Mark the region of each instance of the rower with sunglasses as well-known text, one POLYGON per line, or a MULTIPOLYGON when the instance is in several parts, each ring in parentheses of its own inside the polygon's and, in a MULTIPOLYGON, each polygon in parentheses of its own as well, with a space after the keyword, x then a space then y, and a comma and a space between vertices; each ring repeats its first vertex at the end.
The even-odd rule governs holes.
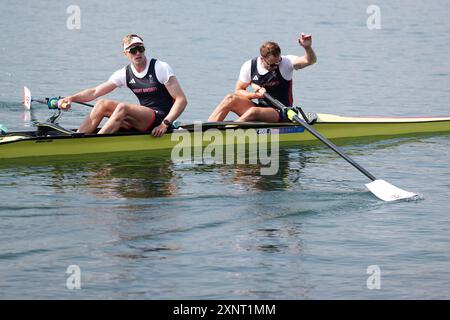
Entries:
POLYGON ((148 59, 145 54, 145 49, 142 37, 132 34, 127 36, 122 40, 124 54, 131 63, 127 66, 117 71, 105 82, 94 88, 83 90, 71 96, 66 97, 58 101, 58 106, 64 110, 69 109, 71 102, 88 102, 105 95, 109 93, 118 87, 127 87, 132 90, 139 100, 139 104, 135 104, 105 99, 98 100, 90 113, 79 127, 78 132, 83 133, 94 133, 103 118, 109 118, 98 133, 103 134, 116 132, 120 129, 146 131, 151 132, 153 136, 161 136, 170 128, 174 120, 178 118, 187 105, 187 99, 172 69, 167 63, 153 58, 148 59))
POLYGON ((209 117, 208 121, 223 121, 230 111, 235 113, 240 117, 235 121, 253 121, 276 122, 283 122, 287 121, 286 117, 280 112, 278 108, 272 107, 271 103, 264 98, 264 93, 266 92, 287 106, 293 106, 292 89, 292 81, 293 71, 304 68, 315 63, 317 59, 312 47, 312 39, 311 35, 306 35, 302 33, 298 39, 299 44, 305 49, 305 55, 301 56, 289 55, 281 55, 281 50, 278 44, 274 42, 265 42, 260 48, 260 56, 251 60, 246 61, 241 68, 239 78, 235 87, 235 92, 226 96, 209 117), (245 90, 250 86, 255 90, 252 92, 245 90), (253 98, 258 102, 252 102, 253 98))

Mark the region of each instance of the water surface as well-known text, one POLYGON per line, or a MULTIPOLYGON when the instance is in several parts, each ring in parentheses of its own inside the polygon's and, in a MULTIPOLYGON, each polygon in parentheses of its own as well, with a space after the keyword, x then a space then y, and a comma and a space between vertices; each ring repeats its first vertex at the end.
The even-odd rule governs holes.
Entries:
MULTIPOLYGON (((106 158, 42 162, 38 158, 31 164, 0 164, 0 297, 7 299, 75 298, 102 299, 449 299, 450 233, 448 202, 450 186, 450 144, 448 135, 435 136, 398 138, 382 141, 364 140, 343 145, 344 150, 377 176, 405 189, 421 193, 422 201, 383 204, 364 188, 367 179, 324 146, 290 146, 280 149, 280 170, 274 176, 261 176, 259 165, 179 164, 162 155, 128 155, 106 158), (81 290, 66 289, 68 265, 78 265, 81 270, 81 290), (381 290, 367 289, 367 266, 378 265, 381 270, 381 290)), ((21 87, 28 84, 35 97, 65 95, 101 83, 127 62, 120 51, 120 40, 125 34, 135 32, 143 35, 150 54, 172 65, 190 101, 182 121, 205 120, 222 97, 233 89, 242 62, 257 55, 261 42, 275 39, 286 54, 303 54, 295 39, 300 32, 311 33, 319 63, 294 74, 294 98, 308 111, 349 115, 448 115, 450 62, 449 1, 381 1, 381 30, 369 30, 366 25, 368 3, 321 1, 315 3, 289 0, 270 3, 231 1, 111 1, 107 3, 82 0, 76 3, 82 11, 81 30, 66 29, 68 1, 4 2, 0 22, 0 122, 12 130, 30 129, 32 125, 24 116, 21 104, 21 87)), ((63 126, 76 127, 89 110, 78 105, 60 119, 63 126)), ((136 101, 125 88, 110 94, 113 99, 136 101)), ((34 115, 42 122, 52 114, 38 105, 34 115)))

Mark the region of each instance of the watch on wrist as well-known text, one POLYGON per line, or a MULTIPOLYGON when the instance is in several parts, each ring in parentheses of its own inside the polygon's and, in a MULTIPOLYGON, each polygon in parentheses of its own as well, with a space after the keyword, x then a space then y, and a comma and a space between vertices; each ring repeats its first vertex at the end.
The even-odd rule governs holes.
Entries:
POLYGON ((163 124, 167 126, 168 128, 171 127, 172 124, 169 120, 165 119, 163 120, 163 124))

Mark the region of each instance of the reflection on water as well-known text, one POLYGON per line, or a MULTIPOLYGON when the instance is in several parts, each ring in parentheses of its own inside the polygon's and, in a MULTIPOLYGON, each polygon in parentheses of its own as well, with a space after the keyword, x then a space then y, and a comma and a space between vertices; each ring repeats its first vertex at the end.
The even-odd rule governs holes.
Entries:
MULTIPOLYGON (((305 169, 330 160, 336 160, 347 167, 344 161, 326 147, 319 144, 304 146, 296 145, 282 146, 276 156, 278 171, 272 175, 262 174, 262 164, 248 164, 253 154, 245 153, 245 164, 211 164, 210 159, 206 159, 202 162, 183 163, 171 160, 169 151, 153 152, 149 154, 138 154, 88 155, 65 159, 37 159, 31 163, 29 159, 25 164, 20 164, 20 160, 2 164, 0 174, 7 178, 9 174, 32 175, 57 191, 87 190, 97 198, 113 199, 154 198, 176 197, 192 193, 192 185, 201 184, 201 188, 193 190, 198 194, 209 194, 208 185, 220 188, 231 186, 236 190, 255 191, 267 191, 288 190, 301 187, 303 183, 312 182, 304 178, 305 169)), ((418 144, 433 141, 427 137, 404 137, 386 140, 362 139, 355 141, 340 140, 336 142, 352 157, 377 151, 395 148, 410 143, 418 144)), ((333 171, 329 173, 324 181, 333 179, 333 171)), ((349 172, 357 172, 352 167, 348 166, 349 172)), ((322 177, 315 177, 316 183, 322 177)))
POLYGON ((253 249, 268 253, 281 253, 279 252, 301 255, 303 254, 302 231, 302 225, 297 223, 290 225, 285 225, 282 229, 278 228, 259 228, 254 231, 256 231, 252 236, 259 240, 254 248, 249 248, 249 251, 253 251, 253 249))
POLYGON ((279 163, 279 170, 273 175, 263 175, 261 168, 265 165, 257 164, 248 164, 250 155, 246 154, 245 164, 210 164, 207 158, 203 163, 181 163, 172 161, 169 153, 156 153, 150 156, 128 155, 114 155, 107 159, 104 154, 97 160, 91 155, 87 156, 88 160, 77 159, 55 160, 48 160, 36 159, 34 163, 21 165, 16 163, 2 164, 3 175, 7 172, 18 172, 22 175, 36 175, 43 179, 47 185, 51 185, 55 190, 74 189, 89 189, 92 194, 100 198, 148 198, 177 196, 184 193, 183 188, 195 177, 203 176, 212 180, 220 180, 223 185, 234 185, 246 190, 283 190, 300 179, 301 169, 315 156, 306 154, 304 148, 298 147, 293 149, 281 148, 276 159, 279 163))
POLYGON ((173 172, 172 163, 170 158, 166 159, 162 158, 157 159, 151 158, 147 158, 139 162, 129 163, 127 162, 118 164, 110 163, 103 164, 101 168, 95 169, 91 167, 92 172, 87 182, 91 187, 95 195, 100 197, 123 198, 142 198, 169 197, 175 195, 177 191, 177 184, 173 172))

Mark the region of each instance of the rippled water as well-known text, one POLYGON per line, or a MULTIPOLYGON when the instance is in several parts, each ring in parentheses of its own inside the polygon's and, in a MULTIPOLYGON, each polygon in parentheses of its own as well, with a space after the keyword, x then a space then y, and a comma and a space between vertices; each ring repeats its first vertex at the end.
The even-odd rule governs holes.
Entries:
MULTIPOLYGON (((259 165, 174 164, 166 154, 141 155, 47 161, 35 160, 34 164, 0 163, 0 298, 220 299, 430 299, 449 298, 450 276, 449 170, 450 146, 449 135, 390 139, 385 141, 365 140, 343 143, 343 149, 374 174, 402 188, 420 193, 423 200, 383 204, 365 189, 366 178, 322 145, 283 147, 280 151, 280 170, 273 176, 261 176, 259 165), (68 265, 78 265, 81 270, 81 290, 69 290, 66 286, 68 265), (367 268, 375 264, 381 269, 381 289, 367 289, 367 268)), ((182 120, 204 120, 222 97, 232 89, 242 62, 256 55, 261 42, 270 38, 279 42, 285 53, 302 53, 295 40, 299 32, 312 32, 319 63, 294 75, 295 99, 309 111, 349 114, 415 115, 428 114, 448 114, 450 64, 447 57, 450 47, 448 1, 418 2, 380 2, 382 29, 369 31, 366 26, 368 4, 288 1, 264 4, 211 1, 94 2, 77 1, 82 13, 81 30, 66 29, 66 9, 72 2, 29 1, 24 4, 6 3, 1 13, 0 122, 12 130, 30 129, 30 121, 22 121, 21 86, 28 85, 36 97, 67 94, 100 83, 126 62, 120 53, 120 38, 129 32, 141 32, 152 54, 172 64, 191 102, 182 120)), ((76 106, 60 120, 65 127, 77 126, 88 110, 76 106)), ((111 94, 115 99, 135 99, 124 89, 111 94)), ((49 110, 37 109, 35 116, 42 121, 50 116, 49 110)))

